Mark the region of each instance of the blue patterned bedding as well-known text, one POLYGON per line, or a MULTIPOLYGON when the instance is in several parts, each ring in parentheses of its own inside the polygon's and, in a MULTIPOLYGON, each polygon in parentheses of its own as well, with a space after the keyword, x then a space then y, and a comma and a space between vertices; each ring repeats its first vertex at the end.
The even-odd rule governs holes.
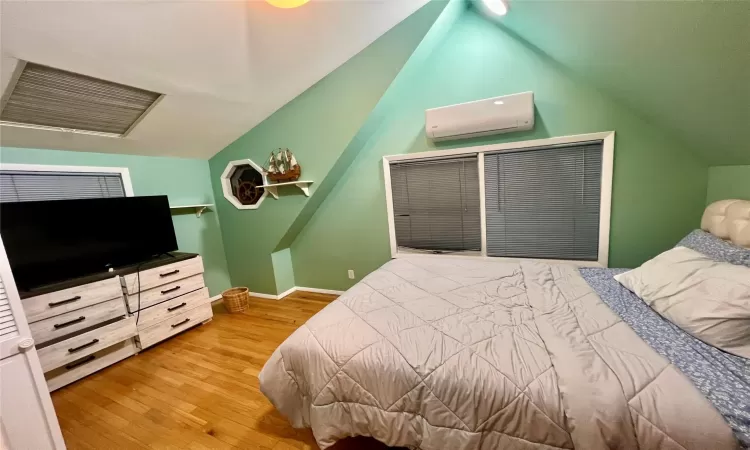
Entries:
POLYGON ((702 253, 707 256, 716 261, 725 262, 737 265, 742 265, 750 267, 750 249, 742 248, 704 231, 700 230, 694 230, 679 242, 676 246, 683 246, 702 253))
POLYGON ((750 448, 750 360, 726 353, 693 337, 662 317, 639 298, 616 281, 613 276, 628 269, 598 269, 584 268, 579 270, 582 276, 612 310, 616 313, 647 343, 657 352, 677 366, 713 404, 733 429, 738 438, 746 448, 750 448))

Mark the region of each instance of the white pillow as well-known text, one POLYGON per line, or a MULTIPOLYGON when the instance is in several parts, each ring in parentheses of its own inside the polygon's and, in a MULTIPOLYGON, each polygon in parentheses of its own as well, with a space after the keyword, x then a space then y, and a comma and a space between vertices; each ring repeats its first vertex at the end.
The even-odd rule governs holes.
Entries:
POLYGON ((642 299, 663 316, 697 338, 726 351, 750 359, 750 267, 715 261, 700 253, 685 247, 675 247, 646 262, 639 268, 617 275, 615 279, 642 299))

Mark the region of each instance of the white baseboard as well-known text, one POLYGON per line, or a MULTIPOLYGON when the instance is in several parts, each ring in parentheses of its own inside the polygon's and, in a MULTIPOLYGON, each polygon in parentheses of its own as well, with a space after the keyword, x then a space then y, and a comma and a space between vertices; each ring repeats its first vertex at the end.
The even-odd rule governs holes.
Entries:
POLYGON ((278 295, 261 293, 253 292, 249 292, 250 296, 259 298, 276 300, 280 300, 289 295, 295 292, 300 291, 315 293, 329 294, 336 295, 342 295, 345 291, 315 288, 303 287, 298 287, 296 286, 278 295))
POLYGON ((260 293, 254 292, 249 292, 249 296, 267 299, 279 300, 280 298, 279 296, 271 294, 260 293))
POLYGON ((212 304, 215 303, 222 301, 222 296, 221 294, 213 296, 209 299, 212 304))
POLYGON ((342 295, 345 291, 325 289, 305 287, 295 287, 296 292, 297 291, 304 291, 308 292, 317 293, 337 295, 342 295))
POLYGON ((282 299, 288 295, 292 294, 294 292, 299 289, 297 287, 293 287, 277 295, 278 300, 279 299, 282 299))

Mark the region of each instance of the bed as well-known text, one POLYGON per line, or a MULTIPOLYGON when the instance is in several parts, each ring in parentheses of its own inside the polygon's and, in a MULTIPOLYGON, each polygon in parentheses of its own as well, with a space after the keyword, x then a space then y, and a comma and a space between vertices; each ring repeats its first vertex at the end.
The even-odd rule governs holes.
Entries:
MULTIPOLYGON (((649 308, 647 304, 612 278, 623 270, 585 269, 536 261, 509 262, 481 259, 418 256, 390 261, 374 271, 294 332, 273 354, 259 375, 262 391, 295 427, 311 427, 322 450, 349 436, 371 436, 388 445, 422 449, 594 449, 598 448, 647 449, 732 449, 750 442, 750 364, 746 358, 727 354, 691 336, 649 308)), ((734 233, 732 226, 716 218, 727 209, 708 210, 704 227, 719 235, 734 233)))
POLYGON ((727 353, 703 342, 687 333, 655 312, 639 298, 614 280, 613 276, 624 271, 624 269, 580 269, 581 275, 611 309, 616 313, 654 350, 672 363, 687 376, 701 393, 708 398, 735 432, 737 437, 745 448, 750 448, 750 360, 727 353))

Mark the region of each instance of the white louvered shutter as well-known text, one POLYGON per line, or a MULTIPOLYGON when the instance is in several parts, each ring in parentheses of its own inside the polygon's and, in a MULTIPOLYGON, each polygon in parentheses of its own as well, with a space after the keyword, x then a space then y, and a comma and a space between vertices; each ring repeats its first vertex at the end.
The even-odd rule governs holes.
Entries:
POLYGON ((19 343, 25 340, 30 340, 31 336, 30 332, 23 308, 13 277, 2 240, 0 238, 0 359, 19 353, 19 343))
POLYGON ((11 309, 9 300, 3 280, 0 277, 0 340, 4 340, 17 337, 19 334, 17 325, 11 309))
POLYGON ((0 448, 46 450, 65 450, 65 444, 46 384, 42 367, 37 354, 19 295, 16 288, 2 239, 0 237, 0 428, 2 432, 0 438, 0 448))

